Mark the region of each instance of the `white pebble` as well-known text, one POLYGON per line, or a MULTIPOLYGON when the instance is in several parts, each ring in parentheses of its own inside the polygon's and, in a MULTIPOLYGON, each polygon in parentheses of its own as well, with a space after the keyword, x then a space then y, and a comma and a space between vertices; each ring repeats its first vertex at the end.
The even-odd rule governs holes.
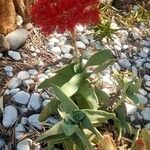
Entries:
POLYGON ((28 69, 28 73, 31 75, 37 75, 38 73, 38 71, 34 69, 30 69, 29 71, 28 69))
POLYGON ((1 54, 0 52, 0 58, 4 57, 3 56, 2 52, 1 54))
POLYGON ((137 111, 137 107, 135 105, 127 103, 125 103, 126 111, 127 115, 129 115, 133 114, 137 111))
POLYGON ((61 51, 64 53, 69 53, 71 51, 72 47, 73 46, 67 45, 61 45, 61 51))
POLYGON ((30 78, 30 74, 26 71, 20 71, 17 76, 19 79, 24 80, 29 79, 30 78))
POLYGON ((53 54, 60 55, 61 54, 61 50, 60 47, 54 47, 49 50, 49 51, 53 53, 53 54))
POLYGON ((81 41, 77 41, 76 44, 78 48, 82 49, 86 49, 86 45, 82 42, 81 41))
POLYGON ((74 58, 72 57, 74 56, 69 53, 65 53, 63 56, 65 58, 70 59, 74 58))

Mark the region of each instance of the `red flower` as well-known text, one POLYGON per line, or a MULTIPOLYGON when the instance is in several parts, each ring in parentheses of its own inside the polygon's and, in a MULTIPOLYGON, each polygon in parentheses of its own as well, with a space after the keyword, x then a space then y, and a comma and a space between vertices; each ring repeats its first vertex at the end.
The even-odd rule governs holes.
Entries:
POLYGON ((63 32, 67 30, 69 31, 73 31, 75 26, 78 24, 86 25, 90 24, 94 24, 98 22, 99 20, 99 10, 97 7, 99 0, 37 0, 37 2, 33 5, 32 10, 32 16, 33 20, 38 26, 42 28, 42 29, 45 33, 49 34, 55 30, 56 29, 61 32, 63 32))

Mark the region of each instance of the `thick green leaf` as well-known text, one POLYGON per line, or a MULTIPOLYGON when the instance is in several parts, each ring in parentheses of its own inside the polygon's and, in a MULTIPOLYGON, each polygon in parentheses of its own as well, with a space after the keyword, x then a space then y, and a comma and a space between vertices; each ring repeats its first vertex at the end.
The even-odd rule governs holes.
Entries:
POLYGON ((107 111, 97 110, 83 109, 82 108, 83 113, 84 111, 88 117, 92 123, 92 124, 97 125, 101 125, 102 123, 107 121, 107 120, 115 118, 115 114, 113 113, 105 112, 107 111))
POLYGON ((63 143, 64 147, 64 150, 76 150, 75 144, 70 140, 72 139, 67 139, 69 140, 65 140, 63 143))
POLYGON ((95 88, 95 92, 98 98, 98 100, 100 103, 104 103, 108 101, 110 99, 108 95, 103 91, 97 88, 95 88))
POLYGON ((83 150, 94 150, 94 149, 90 142, 83 131, 81 130, 76 131, 75 133, 79 138, 82 142, 84 146, 85 149, 83 150))
POLYGON ((82 80, 84 76, 84 73, 81 73, 74 75, 70 80, 61 87, 61 90, 69 97, 76 93, 78 91, 79 85, 82 80))
POLYGON ((49 79, 47 79, 41 83, 38 87, 39 88, 47 88, 51 86, 51 84, 54 84, 60 87, 65 83, 69 81, 76 73, 75 74, 74 67, 75 63, 71 64, 61 69, 56 72, 57 74, 53 77, 49 79))
POLYGON ((56 138, 57 136, 58 139, 62 139, 63 137, 64 131, 63 133, 62 125, 63 121, 60 121, 60 122, 56 124, 51 128, 47 131, 38 137, 37 140, 39 142, 48 141, 48 139, 50 143, 51 140, 50 139, 54 137, 56 138))
POLYGON ((141 103, 140 102, 138 96, 135 94, 133 94, 127 93, 128 98, 131 100, 132 100, 133 103, 137 105, 141 103))
POLYGON ((81 120, 81 123, 83 127, 90 130, 91 131, 98 137, 100 136, 99 132, 97 132, 97 129, 96 131, 90 120, 86 115, 84 118, 84 119, 81 120))
POLYGON ((58 86, 54 85, 52 85, 53 88, 55 92, 55 94, 60 102, 61 102, 61 105, 59 105, 60 111, 65 113, 68 114, 75 110, 78 110, 79 109, 77 105, 62 91, 58 86))
POLYGON ((113 59, 109 59, 111 60, 105 61, 105 62, 101 64, 96 68, 95 69, 93 72, 94 73, 98 73, 104 70, 109 66, 113 64, 114 64, 115 60, 113 59))
POLYGON ((91 56, 87 63, 86 62, 85 68, 89 66, 97 65, 101 65, 109 60, 112 60, 113 58, 113 56, 110 50, 102 50, 98 52, 91 56))
POLYGON ((87 103, 87 101, 78 91, 76 94, 75 92, 75 96, 74 94, 71 99, 73 99, 73 100, 77 105, 79 108, 80 109, 90 109, 91 107, 89 103, 87 103))
POLYGON ((94 88, 93 88, 88 80, 85 80, 81 82, 79 87, 79 91, 78 91, 83 97, 87 102, 91 109, 97 109, 99 106, 99 104, 97 96, 95 93, 94 88))
POLYGON ((119 106, 118 106, 116 110, 117 117, 121 124, 122 128, 126 129, 127 132, 131 134, 132 132, 131 126, 130 126, 126 120, 125 112, 123 108, 123 105, 119 106))
POLYGON ((63 130, 66 136, 70 136, 74 133, 76 132, 79 127, 79 126, 75 124, 76 125, 70 124, 68 124, 64 122, 62 126, 63 128, 63 130))
POLYGON ((40 114, 39 119, 41 122, 44 121, 51 115, 58 112, 57 109, 58 109, 58 105, 61 103, 55 98, 53 98, 48 104, 48 105, 44 107, 44 108, 40 114))

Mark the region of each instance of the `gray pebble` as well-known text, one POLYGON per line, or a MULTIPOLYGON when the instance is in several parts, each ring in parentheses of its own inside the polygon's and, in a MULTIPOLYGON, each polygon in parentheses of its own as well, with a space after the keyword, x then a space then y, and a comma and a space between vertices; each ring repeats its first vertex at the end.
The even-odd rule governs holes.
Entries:
POLYGON ((4 139, 0 137, 0 149, 3 150, 3 149, 5 146, 5 140, 4 139))
POLYGON ((4 69, 4 71, 8 72, 12 72, 13 71, 13 67, 11 66, 5 66, 4 69))
POLYGON ((60 47, 54 47, 49 50, 49 51, 53 53, 53 54, 60 55, 61 54, 61 50, 60 47))
POLYGON ((40 124, 39 118, 39 114, 33 114, 35 115, 31 115, 28 119, 28 122, 35 127, 40 130, 42 130, 42 126, 40 124))
POLYGON ((118 62, 122 68, 127 69, 129 69, 131 66, 131 64, 128 59, 122 58, 124 59, 120 59, 118 62))
POLYGON ((20 91, 20 88, 15 88, 17 89, 12 89, 10 90, 10 94, 13 96, 14 95, 20 91))
POLYGON ((21 120, 21 124, 26 125, 27 123, 28 118, 26 117, 22 117, 21 120))
POLYGON ((148 102, 148 98, 142 95, 138 94, 137 93, 138 98, 140 102, 140 103, 145 104, 148 102))
POLYGON ((26 139, 22 141, 20 141, 17 145, 17 150, 31 150, 32 142, 32 140, 30 139, 26 139))
POLYGON ((3 117, 3 121, 2 122, 4 127, 8 128, 8 127, 12 126, 15 122, 18 116, 18 114, 17 110, 14 106, 10 105, 9 105, 5 107, 3 117))
POLYGON ((27 104, 29 100, 30 94, 24 91, 21 91, 17 93, 13 96, 14 101, 20 104, 26 105, 27 104))
POLYGON ((145 79, 143 80, 150 81, 150 75, 145 74, 143 78, 145 79))
POLYGON ((150 69, 150 63, 145 63, 144 66, 145 68, 150 69))
POLYGON ((15 77, 16 78, 13 78, 11 82, 10 82, 8 86, 10 89, 14 89, 20 86, 22 82, 19 78, 15 77))
POLYGON ((141 114, 142 115, 144 120, 149 121, 150 121, 150 108, 144 108, 146 109, 142 111, 141 114))
POLYGON ((28 105, 28 107, 30 110, 34 109, 32 110, 37 110, 41 108, 42 106, 42 101, 39 94, 37 93, 33 93, 30 98, 28 105))
POLYGON ((72 47, 69 45, 61 45, 61 51, 64 53, 69 53, 71 51, 72 47))
POLYGON ((19 52, 11 51, 9 51, 8 54, 11 58, 17 61, 21 60, 21 56, 19 52))
POLYGON ((30 69, 29 71, 28 69, 28 73, 31 75, 37 75, 38 73, 38 71, 34 69, 30 69))

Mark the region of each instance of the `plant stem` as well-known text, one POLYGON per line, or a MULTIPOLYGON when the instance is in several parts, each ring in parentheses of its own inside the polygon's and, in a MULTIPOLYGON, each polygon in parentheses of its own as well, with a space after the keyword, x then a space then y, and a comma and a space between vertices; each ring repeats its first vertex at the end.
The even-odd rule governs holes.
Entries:
POLYGON ((75 56, 75 60, 76 58, 78 62, 79 60, 80 54, 76 44, 76 33, 74 29, 72 32, 71 30, 72 43, 74 48, 75 56))

